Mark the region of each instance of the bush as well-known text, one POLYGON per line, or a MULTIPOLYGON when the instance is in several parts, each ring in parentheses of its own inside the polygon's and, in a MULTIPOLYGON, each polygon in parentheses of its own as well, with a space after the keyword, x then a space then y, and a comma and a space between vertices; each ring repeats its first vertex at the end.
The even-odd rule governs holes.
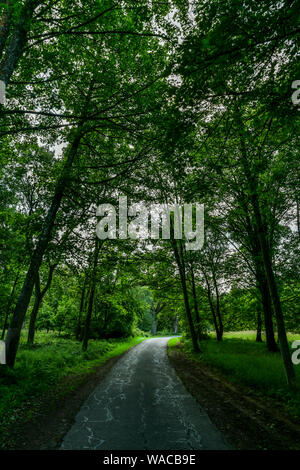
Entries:
POLYGON ((134 327, 132 331, 132 335, 135 337, 136 336, 146 337, 150 337, 151 336, 150 332, 146 332, 137 327, 134 327))

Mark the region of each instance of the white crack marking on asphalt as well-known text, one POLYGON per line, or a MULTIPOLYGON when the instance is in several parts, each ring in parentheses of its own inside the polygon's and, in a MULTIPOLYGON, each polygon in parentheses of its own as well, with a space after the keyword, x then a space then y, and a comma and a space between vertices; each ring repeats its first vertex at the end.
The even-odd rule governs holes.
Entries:
POLYGON ((73 425, 63 439, 61 449, 69 450, 73 449, 134 450, 199 450, 203 449, 220 450, 229 448, 223 437, 210 420, 206 413, 184 387, 167 358, 166 347, 169 338, 156 338, 147 340, 132 349, 118 361, 86 401, 77 415, 73 425))

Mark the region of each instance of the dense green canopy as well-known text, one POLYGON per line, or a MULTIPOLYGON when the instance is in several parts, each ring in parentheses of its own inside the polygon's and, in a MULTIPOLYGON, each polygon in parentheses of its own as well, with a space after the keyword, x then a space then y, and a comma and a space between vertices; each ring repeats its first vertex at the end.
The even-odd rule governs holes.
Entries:
POLYGON ((28 342, 33 344, 35 329, 57 330, 83 341, 83 348, 87 350, 89 338, 106 338, 128 336, 143 331, 183 332, 190 337, 196 350, 207 333, 213 329, 221 342, 224 330, 255 329, 259 341, 264 330, 268 351, 277 351, 276 331, 289 385, 294 386, 294 373, 285 331, 299 331, 299 239, 300 235, 299 180, 299 110, 292 100, 292 83, 299 79, 299 3, 291 1, 168 1, 57 0, 46 2, 38 0, 7 0, 0 3, 0 80, 6 88, 6 103, 0 105, 0 154, 1 174, 0 197, 0 289, 2 338, 6 337, 7 364, 13 368, 22 328, 28 328, 28 342), (118 206, 118 196, 127 196, 129 205, 139 202, 149 209, 153 204, 203 203, 205 216, 205 240, 202 250, 188 251, 184 240, 176 239, 172 230, 170 240, 98 239, 96 235, 96 208, 105 202, 118 206))

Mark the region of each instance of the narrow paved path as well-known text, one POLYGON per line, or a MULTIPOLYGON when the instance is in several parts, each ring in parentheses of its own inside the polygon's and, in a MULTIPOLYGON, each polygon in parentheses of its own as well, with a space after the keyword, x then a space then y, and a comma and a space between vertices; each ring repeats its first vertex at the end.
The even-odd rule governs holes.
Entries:
POLYGON ((120 359, 86 401, 77 415, 75 422, 63 440, 62 449, 145 450, 171 450, 226 449, 227 446, 218 430, 214 426, 205 412, 187 391, 176 374, 168 359, 166 349, 168 338, 157 338, 147 340, 135 347, 120 359))

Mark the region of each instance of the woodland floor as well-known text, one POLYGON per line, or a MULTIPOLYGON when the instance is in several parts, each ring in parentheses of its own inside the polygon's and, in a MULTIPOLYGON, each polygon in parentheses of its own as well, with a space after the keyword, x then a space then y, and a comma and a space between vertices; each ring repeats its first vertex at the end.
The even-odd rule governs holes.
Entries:
POLYGON ((188 390, 207 413, 211 420, 232 445, 235 449, 246 450, 259 450, 263 449, 272 450, 300 450, 300 422, 291 420, 281 405, 274 399, 256 394, 255 390, 231 383, 222 373, 205 364, 200 364, 184 355, 180 343, 174 347, 168 349, 169 358, 178 375, 188 390))
MULTIPOLYGON (((300 423, 292 421, 280 404, 270 397, 255 396, 255 391, 230 382, 218 371, 208 366, 189 359, 179 345, 168 349, 169 359, 179 377, 187 389, 206 412, 211 420, 222 433, 234 449, 249 450, 256 449, 285 450, 300 449, 300 423)), ((32 417, 28 420, 19 419, 9 430, 9 438, 6 445, 6 449, 35 450, 58 449, 64 436, 74 421, 75 416, 85 401, 100 382, 125 353, 110 359, 105 363, 98 366, 89 374, 76 374, 65 377, 54 390, 43 397, 39 397, 32 405, 32 417), (66 395, 65 389, 69 390, 66 395)))
POLYGON ((100 366, 96 366, 93 371, 88 374, 72 374, 67 376, 52 390, 47 395, 35 399, 32 404, 32 417, 28 420, 22 420, 22 417, 8 429, 9 438, 6 444, 6 450, 50 450, 58 449, 63 437, 71 426, 77 413, 84 402, 102 379, 112 367, 125 353, 111 358, 100 366), (68 389, 68 393, 64 392, 68 389))

